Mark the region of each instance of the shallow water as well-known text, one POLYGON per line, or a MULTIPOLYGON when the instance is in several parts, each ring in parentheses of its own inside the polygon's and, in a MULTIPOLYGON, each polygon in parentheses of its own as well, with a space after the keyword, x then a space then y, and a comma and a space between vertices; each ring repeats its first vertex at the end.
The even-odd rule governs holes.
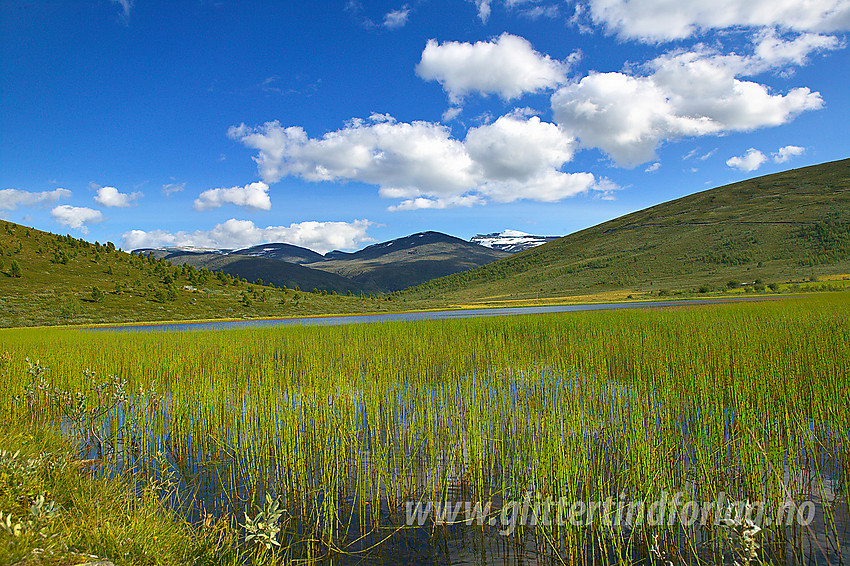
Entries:
MULTIPOLYGON (((264 445, 264 422, 249 399, 235 400, 175 416, 167 399, 159 409, 160 419, 145 438, 119 442, 113 472, 136 468, 144 478, 172 476, 176 483, 168 498, 172 507, 197 525, 207 513, 239 522, 245 513, 256 514, 264 493, 280 496, 285 507, 294 511, 281 542, 293 543, 303 557, 305 532, 313 529, 325 499, 321 476, 329 450, 348 455, 347 477, 337 485, 335 528, 344 531, 337 551, 322 550, 334 564, 466 564, 470 565, 596 563, 665 563, 646 546, 652 541, 635 538, 627 527, 609 532, 587 527, 571 540, 551 540, 552 535, 530 529, 507 536, 495 525, 439 524, 428 519, 423 526, 407 525, 403 504, 412 494, 428 492, 430 486, 445 481, 441 491, 449 501, 469 501, 469 433, 439 439, 440 452, 431 455, 400 446, 406 434, 423 430, 414 415, 428 414, 442 434, 447 432, 446 391, 439 386, 425 392, 400 383, 394 396, 400 407, 426 406, 422 412, 400 410, 387 412, 382 423, 371 422, 358 392, 351 392, 346 411, 351 439, 340 433, 318 453, 312 451, 311 440, 327 434, 327 424, 306 408, 300 391, 284 394, 279 410, 293 409, 292 430, 285 433, 304 466, 300 471, 317 490, 307 495, 292 486, 292 468, 273 446, 264 445), (363 502, 363 497, 380 500, 380 511, 363 502), (158 452, 164 456, 159 460, 149 456, 158 452), (356 482, 368 481, 366 490, 356 482), (382 458, 386 465, 375 465, 382 458)), ((846 563, 850 554, 850 523, 841 463, 846 460, 845 449, 827 428, 810 421, 811 430, 828 449, 811 454, 800 448, 800 461, 786 463, 783 484, 815 503, 815 520, 807 527, 784 528, 770 536, 777 542, 760 555, 771 563, 824 565, 846 563)), ((562 431, 580 437, 587 446, 586 462, 608 473, 620 466, 628 447, 631 413, 627 411, 606 422, 585 418, 580 428, 562 431)), ((676 564, 735 562, 730 550, 717 541, 717 532, 672 528, 661 547, 676 555, 676 564)), ((701 409, 682 402, 678 408, 679 460, 670 465, 685 470, 677 480, 683 489, 699 494, 704 476, 691 461, 693 448, 688 439, 699 432, 701 409)), ((507 417, 534 429, 539 418, 529 414, 517 421, 518 391, 500 402, 484 390, 478 402, 488 404, 497 422, 507 417)), ((501 461, 497 452, 487 482, 498 492, 508 488, 528 461, 519 455, 517 460, 501 461)), ((629 384, 610 382, 603 405, 615 406, 615 398, 626 399, 625 408, 644 401, 629 384)), ((733 453, 723 461, 730 495, 748 490, 743 472, 734 472, 738 457, 733 453)), ((735 437, 740 416, 726 410, 723 418, 724 436, 735 437)), ((119 415, 109 433, 118 438, 124 418, 119 415)), ((510 441, 511 430, 493 431, 500 442, 510 441)), ((506 503, 497 495, 493 499, 495 511, 506 503)), ((574 405, 584 412, 585 401, 579 398, 574 405)), ((804 445, 801 438, 788 438, 790 444, 804 445)), ((557 400, 557 393, 546 393, 543 397, 557 400)))
POLYGON ((340 316, 328 316, 213 322, 153 324, 147 325, 98 327, 94 330, 134 332, 172 332, 206 330, 216 330, 286 326, 310 325, 315 326, 356 324, 378 322, 434 320, 503 316, 608 310, 648 308, 717 304, 733 302, 775 300, 780 297, 740 297, 732 298, 616 303, 490 308, 402 313, 340 316))

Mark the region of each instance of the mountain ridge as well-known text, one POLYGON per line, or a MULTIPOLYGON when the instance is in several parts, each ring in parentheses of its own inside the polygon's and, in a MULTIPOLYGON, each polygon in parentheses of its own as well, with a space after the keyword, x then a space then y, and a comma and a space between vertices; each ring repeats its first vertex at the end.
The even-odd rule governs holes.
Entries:
POLYGON ((236 250, 215 250, 203 252, 173 248, 134 250, 181 265, 188 264, 213 271, 220 271, 252 281, 258 279, 278 285, 295 286, 308 289, 315 287, 339 292, 372 293, 394 292, 430 279, 477 267, 504 257, 507 253, 485 247, 441 232, 427 231, 374 244, 354 252, 333 251, 323 255, 306 248, 284 243, 269 243, 236 250))

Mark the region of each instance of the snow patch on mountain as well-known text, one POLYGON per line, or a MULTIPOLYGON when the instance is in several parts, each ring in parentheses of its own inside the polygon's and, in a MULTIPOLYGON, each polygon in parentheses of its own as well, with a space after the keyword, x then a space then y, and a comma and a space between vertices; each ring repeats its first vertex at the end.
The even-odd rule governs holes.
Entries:
POLYGON ((480 234, 471 238, 471 242, 490 248, 511 253, 515 253, 529 249, 543 244, 558 238, 560 236, 538 236, 515 230, 507 229, 499 233, 480 234))

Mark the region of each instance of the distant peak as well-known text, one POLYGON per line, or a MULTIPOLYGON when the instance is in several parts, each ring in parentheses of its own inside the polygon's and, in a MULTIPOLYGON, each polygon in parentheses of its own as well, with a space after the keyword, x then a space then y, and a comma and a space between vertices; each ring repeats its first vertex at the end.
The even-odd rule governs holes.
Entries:
POLYGON ((505 237, 526 237, 531 236, 531 234, 520 231, 510 229, 506 229, 498 235, 505 237))
POLYGON ((544 244, 558 238, 553 236, 537 236, 516 230, 506 229, 500 233, 479 234, 471 238, 471 242, 490 248, 510 253, 514 253, 544 244))

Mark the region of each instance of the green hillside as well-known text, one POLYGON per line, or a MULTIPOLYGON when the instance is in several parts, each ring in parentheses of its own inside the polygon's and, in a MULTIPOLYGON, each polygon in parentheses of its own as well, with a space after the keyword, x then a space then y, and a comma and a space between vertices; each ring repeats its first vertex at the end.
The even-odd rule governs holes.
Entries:
POLYGON ((176 265, 191 265, 198 269, 204 268, 214 273, 223 272, 232 276, 253 281, 258 279, 276 286, 293 288, 297 286, 306 290, 319 289, 340 294, 353 293, 358 295, 362 292, 369 293, 378 293, 380 289, 363 285, 334 273, 320 270, 283 260, 234 254, 206 253, 169 253, 162 258, 176 265))
POLYGON ((850 274, 850 159, 765 176, 710 190, 654 206, 581 231, 477 269, 434 280, 402 292, 410 300, 436 300, 463 303, 596 295, 617 298, 673 294, 699 294, 727 289, 745 283, 789 282, 850 274))
POLYGON ((190 266, 176 266, 167 261, 133 255, 119 250, 112 243, 101 244, 49 233, 0 220, 0 327, 63 324, 119 323, 140 321, 299 316, 326 313, 387 311, 393 305, 389 300, 318 293, 260 285, 223 273, 215 273, 190 266))

